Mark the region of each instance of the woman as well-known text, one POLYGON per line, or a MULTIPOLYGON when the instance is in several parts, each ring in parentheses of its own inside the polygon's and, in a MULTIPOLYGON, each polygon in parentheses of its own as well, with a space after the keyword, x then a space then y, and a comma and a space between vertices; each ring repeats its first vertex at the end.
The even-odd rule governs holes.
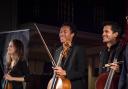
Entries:
POLYGON ((26 61, 24 59, 24 46, 23 44, 20 40, 14 39, 10 41, 7 51, 6 58, 7 62, 6 63, 6 73, 4 77, 5 79, 6 80, 10 83, 12 84, 12 89, 23 89, 23 85, 22 82, 25 81, 26 81, 26 77, 29 73, 28 67, 26 61))

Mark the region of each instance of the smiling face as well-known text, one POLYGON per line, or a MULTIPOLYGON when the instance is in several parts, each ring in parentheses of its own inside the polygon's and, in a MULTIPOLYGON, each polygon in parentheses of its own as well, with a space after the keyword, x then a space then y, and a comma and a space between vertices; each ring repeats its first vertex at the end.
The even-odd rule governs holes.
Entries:
POLYGON ((112 31, 112 27, 110 25, 106 25, 105 27, 104 25, 102 37, 103 38, 103 42, 106 43, 112 43, 112 42, 117 40, 118 34, 118 32, 114 32, 112 31))
POLYGON ((60 29, 59 35, 60 39, 60 42, 63 43, 68 42, 72 42, 73 36, 74 38, 74 33, 72 33, 69 26, 62 26, 60 29))

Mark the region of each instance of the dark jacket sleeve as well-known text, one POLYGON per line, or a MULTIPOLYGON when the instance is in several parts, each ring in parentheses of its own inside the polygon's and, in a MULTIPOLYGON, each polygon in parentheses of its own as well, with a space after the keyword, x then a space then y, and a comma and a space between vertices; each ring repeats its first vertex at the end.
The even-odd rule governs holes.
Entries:
POLYGON ((26 61, 22 61, 22 71, 24 76, 25 82, 31 81, 32 79, 32 77, 29 72, 29 68, 26 61))
POLYGON ((76 49, 76 52, 72 60, 69 64, 70 65, 72 65, 70 69, 68 70, 67 71, 67 76, 70 80, 74 80, 83 78, 84 77, 85 79, 85 71, 86 73, 85 68, 86 64, 87 64, 85 60, 85 51, 83 47, 78 47, 78 49, 76 49))

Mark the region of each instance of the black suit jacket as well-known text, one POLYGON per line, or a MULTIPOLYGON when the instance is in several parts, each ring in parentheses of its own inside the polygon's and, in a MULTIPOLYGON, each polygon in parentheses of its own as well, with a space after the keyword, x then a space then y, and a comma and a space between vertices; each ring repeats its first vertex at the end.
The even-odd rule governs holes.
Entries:
POLYGON ((119 48, 122 50, 117 50, 117 48, 119 44, 115 44, 117 45, 112 46, 109 53, 107 50, 107 49, 102 50, 100 56, 100 62, 99 73, 106 72, 107 70, 107 68, 102 67, 109 62, 108 61, 109 59, 113 59, 110 61, 113 62, 114 57, 117 52, 119 52, 117 59, 117 61, 123 61, 122 65, 121 63, 120 65, 119 69, 120 67, 119 71, 120 70, 118 74, 120 75, 119 80, 119 82, 117 86, 118 88, 116 89, 128 89, 126 88, 127 84, 126 83, 128 82, 127 79, 128 79, 127 74, 127 66, 125 65, 128 65, 128 59, 127 61, 128 57, 127 54, 128 56, 128 44, 125 48, 125 45, 119 48))
MULTIPOLYGON (((61 66, 65 71, 66 69, 67 77, 71 82, 72 86, 72 89, 85 89, 86 85, 85 84, 85 71, 86 73, 85 68, 85 53, 84 48, 81 48, 83 47, 73 45, 69 50, 67 55, 66 59, 63 59, 66 61, 62 61, 61 66)), ((62 46, 58 48, 55 53, 54 58, 56 62, 58 61, 60 53, 62 50, 63 49, 62 46)))

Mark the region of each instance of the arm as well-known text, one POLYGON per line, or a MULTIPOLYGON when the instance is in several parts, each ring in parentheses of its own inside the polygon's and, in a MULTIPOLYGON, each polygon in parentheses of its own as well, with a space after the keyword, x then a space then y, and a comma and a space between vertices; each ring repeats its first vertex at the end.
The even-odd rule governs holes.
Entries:
POLYGON ((26 61, 23 61, 22 64, 22 72, 24 77, 19 77, 19 80, 22 80, 26 82, 33 81, 33 77, 34 76, 30 75, 29 68, 26 61))
POLYGON ((12 77, 12 76, 8 74, 4 76, 5 78, 5 80, 13 81, 17 81, 22 82, 24 81, 24 77, 12 77))
POLYGON ((14 81, 18 81, 23 82, 24 81, 28 81, 29 77, 29 71, 26 61, 19 61, 19 62, 11 72, 10 74, 7 74, 4 76, 5 80, 14 81), (17 78, 17 76, 18 76, 18 77, 17 78))

